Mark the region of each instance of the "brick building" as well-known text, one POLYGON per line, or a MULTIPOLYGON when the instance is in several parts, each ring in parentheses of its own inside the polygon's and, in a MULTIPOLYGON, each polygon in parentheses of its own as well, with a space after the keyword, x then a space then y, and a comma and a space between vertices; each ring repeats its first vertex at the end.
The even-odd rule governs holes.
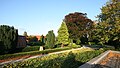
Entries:
POLYGON ((27 46, 26 43, 26 37, 25 36, 21 36, 19 35, 18 37, 17 48, 22 48, 27 46))

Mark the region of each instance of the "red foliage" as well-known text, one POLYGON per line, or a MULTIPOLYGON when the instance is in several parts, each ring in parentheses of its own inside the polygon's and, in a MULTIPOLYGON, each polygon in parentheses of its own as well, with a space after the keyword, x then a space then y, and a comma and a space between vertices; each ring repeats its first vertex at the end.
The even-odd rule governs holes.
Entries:
POLYGON ((85 33, 89 32, 93 25, 93 21, 89 19, 88 19, 86 15, 88 14, 84 13, 74 12, 76 13, 71 13, 65 16, 64 22, 65 21, 68 28, 68 31, 70 35, 70 38, 74 39, 79 38, 84 34, 87 34, 85 33))

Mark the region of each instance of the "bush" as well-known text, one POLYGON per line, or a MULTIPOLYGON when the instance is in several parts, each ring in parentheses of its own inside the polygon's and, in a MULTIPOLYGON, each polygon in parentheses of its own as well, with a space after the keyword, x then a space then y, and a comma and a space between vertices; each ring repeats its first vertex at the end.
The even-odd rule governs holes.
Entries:
POLYGON ((67 45, 72 48, 80 48, 81 46, 82 45, 77 45, 74 43, 72 44, 67 45))
POLYGON ((49 49, 41 51, 37 51, 25 52, 18 53, 12 54, 0 55, 0 60, 5 59, 14 58, 19 56, 32 55, 30 56, 41 54, 47 54, 53 52, 61 51, 70 49, 72 48, 66 47, 64 48, 59 48, 53 49, 49 49))
POLYGON ((41 46, 29 46, 25 47, 22 51, 23 52, 36 51, 38 51, 40 47, 41 46))
POLYGON ((3 68, 17 68, 15 67, 20 68, 76 68, 86 62, 97 56, 103 52, 104 51, 99 50, 95 51, 87 51, 81 50, 84 52, 79 51, 75 53, 73 52, 66 53, 56 54, 45 56, 41 58, 36 58, 25 61, 19 62, 12 64, 5 65, 3 68))
POLYGON ((103 47, 103 48, 105 51, 110 50, 115 50, 115 48, 109 47, 103 47))
POLYGON ((32 46, 36 46, 36 45, 40 46, 44 45, 40 42, 30 42, 28 43, 27 44, 27 45, 32 46))

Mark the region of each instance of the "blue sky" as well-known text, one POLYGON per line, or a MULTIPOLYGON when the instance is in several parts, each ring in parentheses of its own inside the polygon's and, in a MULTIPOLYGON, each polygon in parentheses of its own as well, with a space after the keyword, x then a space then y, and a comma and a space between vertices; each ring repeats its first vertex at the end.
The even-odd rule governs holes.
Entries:
POLYGON ((55 35, 57 35, 57 31, 59 28, 64 18, 64 16, 70 13, 78 12, 87 13, 87 17, 93 20, 96 20, 95 16, 96 16, 101 12, 100 9, 108 0, 0 0, 0 25, 8 25, 13 26, 18 29, 20 35, 21 35, 25 32, 23 31, 27 31, 28 35, 46 35, 49 30, 54 30, 55 35))

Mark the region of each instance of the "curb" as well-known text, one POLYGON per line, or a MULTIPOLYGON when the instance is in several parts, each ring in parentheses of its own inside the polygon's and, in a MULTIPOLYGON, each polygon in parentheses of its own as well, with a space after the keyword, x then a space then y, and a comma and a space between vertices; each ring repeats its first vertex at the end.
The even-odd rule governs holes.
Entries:
POLYGON ((107 55, 111 52, 118 53, 120 54, 120 52, 118 51, 113 51, 110 50, 106 51, 98 56, 94 58, 86 63, 78 67, 79 68, 94 68, 94 64, 95 65, 100 63, 100 61, 104 60, 107 55))

